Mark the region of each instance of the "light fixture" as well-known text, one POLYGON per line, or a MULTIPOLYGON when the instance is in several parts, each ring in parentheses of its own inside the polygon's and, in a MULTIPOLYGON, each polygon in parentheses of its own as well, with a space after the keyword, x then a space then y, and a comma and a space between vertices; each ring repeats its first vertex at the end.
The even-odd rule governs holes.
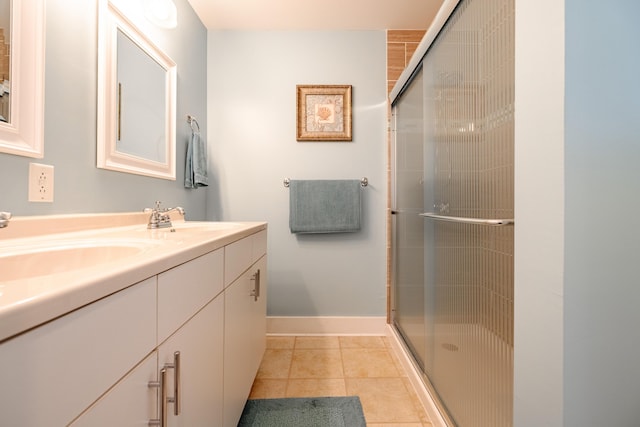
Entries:
POLYGON ((145 0, 145 15, 148 20, 159 27, 170 29, 177 27, 177 10, 176 6, 172 0, 145 0))

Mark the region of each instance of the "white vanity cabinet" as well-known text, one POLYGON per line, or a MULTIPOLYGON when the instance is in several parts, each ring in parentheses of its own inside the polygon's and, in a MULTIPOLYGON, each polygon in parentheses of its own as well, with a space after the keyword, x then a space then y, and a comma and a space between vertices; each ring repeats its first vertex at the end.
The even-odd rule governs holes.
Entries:
POLYGON ((236 425, 261 360, 266 342, 266 230, 263 229, 142 281, 42 325, 0 343, 0 425, 14 426, 67 425, 78 427, 152 425, 162 417, 162 397, 164 393, 166 409, 166 427, 176 427, 236 425), (257 299, 250 295, 255 286, 254 273, 260 268, 261 295, 257 299), (164 391, 160 389, 160 372, 165 369, 164 391))

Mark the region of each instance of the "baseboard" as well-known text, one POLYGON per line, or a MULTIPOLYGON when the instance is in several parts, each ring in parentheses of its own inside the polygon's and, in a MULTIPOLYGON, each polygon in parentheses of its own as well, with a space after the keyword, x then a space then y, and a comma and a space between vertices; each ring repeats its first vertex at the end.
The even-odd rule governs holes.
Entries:
POLYGON ((448 426, 441 414, 423 381, 419 372, 410 357, 407 349, 396 332, 391 325, 386 325, 386 335, 391 346, 403 367, 414 389, 434 427, 446 427, 448 426))
POLYGON ((374 317, 362 317, 312 316, 307 317, 293 316, 267 316, 267 335, 342 335, 346 336, 351 335, 360 335, 383 336, 386 334, 386 316, 374 317))

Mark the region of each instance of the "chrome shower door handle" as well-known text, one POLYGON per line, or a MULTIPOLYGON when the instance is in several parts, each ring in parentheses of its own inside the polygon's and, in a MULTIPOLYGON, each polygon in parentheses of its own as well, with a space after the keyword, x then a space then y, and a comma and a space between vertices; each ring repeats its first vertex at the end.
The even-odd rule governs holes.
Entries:
POLYGON ((515 223, 514 219, 493 219, 475 218, 461 217, 449 216, 441 215, 429 212, 428 212, 418 214, 423 217, 441 221, 454 222, 459 223, 479 225, 499 226, 503 226, 512 225, 515 223))

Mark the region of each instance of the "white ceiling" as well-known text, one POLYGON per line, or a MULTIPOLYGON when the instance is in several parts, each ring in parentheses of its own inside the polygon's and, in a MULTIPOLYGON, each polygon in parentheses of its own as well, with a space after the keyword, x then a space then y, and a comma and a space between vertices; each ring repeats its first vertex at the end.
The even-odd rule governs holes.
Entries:
POLYGON ((188 0, 204 24, 209 29, 274 30, 373 30, 396 29, 427 29, 442 4, 442 0, 188 0))

